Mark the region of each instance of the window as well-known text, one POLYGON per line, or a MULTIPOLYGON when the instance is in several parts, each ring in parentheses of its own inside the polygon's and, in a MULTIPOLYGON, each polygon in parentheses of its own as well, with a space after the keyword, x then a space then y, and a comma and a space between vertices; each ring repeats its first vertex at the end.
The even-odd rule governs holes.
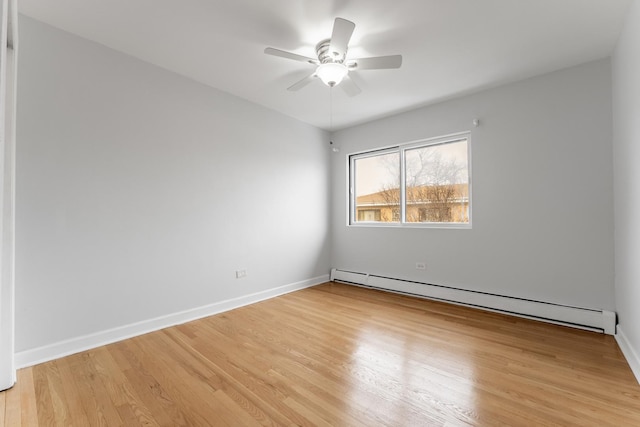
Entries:
POLYGON ((470 223, 470 185, 469 134, 463 134, 444 138, 432 139, 376 151, 355 154, 350 156, 350 224, 413 226, 457 226, 468 227, 470 223))

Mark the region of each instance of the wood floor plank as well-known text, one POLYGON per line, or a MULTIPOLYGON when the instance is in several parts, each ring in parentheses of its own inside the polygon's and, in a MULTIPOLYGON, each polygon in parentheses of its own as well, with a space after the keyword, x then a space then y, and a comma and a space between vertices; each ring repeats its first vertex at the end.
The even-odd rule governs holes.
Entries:
POLYGON ((285 404, 302 416, 307 420, 308 424, 316 426, 325 427, 329 427, 334 426, 321 417, 307 406, 299 403, 294 399, 288 396, 284 401, 285 404))
MULTIPOLYGON (((130 347, 133 352, 147 371, 154 377, 168 399, 179 407, 186 420, 188 425, 205 426, 217 421, 224 425, 210 409, 207 404, 208 394, 198 395, 190 386, 191 382, 196 383, 195 379, 181 377, 181 372, 176 372, 176 367, 165 359, 162 348, 158 349, 154 345, 154 340, 149 338, 150 334, 133 340, 130 347)), ((201 384, 200 389, 207 389, 206 384, 201 384)), ((209 388, 207 393, 212 393, 215 389, 209 388)))
POLYGON ((5 424, 7 426, 17 426, 21 425, 21 401, 20 386, 16 383, 12 388, 6 391, 2 392, 2 394, 5 394, 5 414, 4 412, 5 424))
MULTIPOLYGON (((298 420, 295 413, 286 414, 283 410, 286 406, 281 402, 284 397, 281 391, 271 386, 265 379, 266 374, 262 373, 256 366, 254 357, 238 350, 234 342, 224 335, 214 334, 207 338, 215 338, 193 343, 193 350, 204 359, 215 361, 212 366, 224 380, 223 385, 225 391, 238 402, 241 407, 248 408, 248 411, 256 415, 259 420, 267 425, 272 425, 271 419, 274 425, 299 425, 303 420, 298 420), (210 342, 216 342, 216 346, 212 346, 210 342), (221 351, 219 347, 223 347, 227 351, 221 351)), ((211 325, 201 325, 203 329, 211 325)))
POLYGON ((44 370, 44 374, 46 375, 50 398, 53 406, 55 423, 57 425, 72 425, 71 418, 72 418, 69 407, 70 402, 65 398, 64 383, 59 372, 57 360, 55 362, 42 365, 40 369, 44 370))
POLYGON ((90 424, 102 426, 122 425, 123 422, 109 393, 102 383, 100 375, 95 366, 95 359, 94 350, 90 350, 79 355, 74 366, 74 371, 79 372, 75 376, 75 384, 82 388, 84 408, 89 419, 90 424))
POLYGON ((33 373, 32 369, 23 369, 18 372, 16 384, 19 386, 20 398, 21 424, 25 426, 37 425, 38 421, 36 399, 35 391, 33 383, 33 373))
POLYGON ((260 422, 254 418, 248 413, 243 410, 230 396, 226 394, 224 390, 217 390, 212 397, 216 400, 217 404, 216 407, 222 419, 230 426, 240 425, 244 427, 261 426, 260 422))
POLYGON ((109 350, 120 367, 124 367, 123 372, 125 379, 127 385, 131 387, 145 404, 154 416, 155 420, 161 425, 185 426, 189 425, 187 418, 181 408, 173 402, 154 376, 148 372, 145 367, 125 345, 110 345, 109 350))
POLYGON ((640 388, 613 337, 431 301, 335 283, 327 283, 217 315, 20 370, 16 387, 0 394, 0 427, 26 425, 98 426, 102 425, 151 426, 325 426, 334 425, 365 426, 640 426, 640 388))
POLYGON ((86 425, 90 425, 84 406, 82 402, 85 396, 81 394, 80 390, 76 385, 76 373, 73 369, 71 363, 74 358, 68 357, 56 361, 57 366, 60 373, 61 377, 65 379, 62 383, 65 397, 71 417, 73 421, 73 425, 79 426, 86 425))
POLYGON ((52 361, 51 363, 38 365, 32 368, 33 378, 33 383, 36 395, 36 400, 38 407, 38 419, 39 425, 55 425, 56 421, 55 411, 56 407, 52 401, 49 389, 48 378, 46 372, 49 367, 54 364, 52 361))
POLYGON ((7 392, 0 392, 0 427, 4 427, 6 425, 5 420, 6 399, 6 396, 7 392))

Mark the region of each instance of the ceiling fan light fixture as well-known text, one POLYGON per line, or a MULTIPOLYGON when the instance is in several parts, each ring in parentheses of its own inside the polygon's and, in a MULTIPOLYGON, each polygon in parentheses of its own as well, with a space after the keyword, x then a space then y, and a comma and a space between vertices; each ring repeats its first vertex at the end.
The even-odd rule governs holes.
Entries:
POLYGON ((324 63, 319 65, 316 71, 316 75, 323 81, 323 83, 330 87, 334 87, 340 83, 348 73, 348 68, 344 64, 338 63, 334 63, 330 62, 328 63, 324 63))
POLYGON ((316 65, 315 71, 287 88, 288 91, 297 91, 319 78, 326 85, 332 88, 342 83, 341 87, 348 96, 355 96, 362 92, 353 79, 347 78, 350 71, 400 68, 402 61, 402 55, 383 56, 364 58, 353 58, 347 59, 348 46, 355 27, 354 23, 345 19, 336 17, 334 22, 333 30, 330 38, 323 39, 315 47, 317 59, 269 47, 265 48, 264 53, 271 55, 316 65))

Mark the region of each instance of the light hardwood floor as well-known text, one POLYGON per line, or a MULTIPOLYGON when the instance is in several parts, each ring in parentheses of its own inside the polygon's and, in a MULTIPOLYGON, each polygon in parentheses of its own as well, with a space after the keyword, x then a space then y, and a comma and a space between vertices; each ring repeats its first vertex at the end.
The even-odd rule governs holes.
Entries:
POLYGON ((328 283, 214 316, 131 339, 18 371, 18 385, 0 395, 0 426, 69 426, 206 425, 237 426, 269 425, 366 426, 443 426, 471 425, 486 426, 567 426, 640 426, 640 388, 612 337, 450 305, 339 284, 328 283))

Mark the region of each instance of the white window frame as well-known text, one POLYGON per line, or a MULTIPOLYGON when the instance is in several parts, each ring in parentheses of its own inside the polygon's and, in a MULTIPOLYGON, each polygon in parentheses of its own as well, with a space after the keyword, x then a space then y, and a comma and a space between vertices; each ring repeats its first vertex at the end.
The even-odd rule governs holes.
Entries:
POLYGON ((438 137, 424 139, 387 147, 361 152, 353 153, 348 156, 348 212, 347 225, 351 227, 380 227, 403 228, 439 228, 472 229, 472 177, 471 132, 467 131, 438 137), (467 141, 468 196, 468 213, 469 219, 467 223, 421 222, 406 222, 406 197, 405 152, 412 149, 458 142, 463 140, 467 141), (357 221, 356 214, 355 173, 355 162, 360 159, 382 155, 392 153, 399 153, 400 189, 400 222, 371 222, 357 221))

